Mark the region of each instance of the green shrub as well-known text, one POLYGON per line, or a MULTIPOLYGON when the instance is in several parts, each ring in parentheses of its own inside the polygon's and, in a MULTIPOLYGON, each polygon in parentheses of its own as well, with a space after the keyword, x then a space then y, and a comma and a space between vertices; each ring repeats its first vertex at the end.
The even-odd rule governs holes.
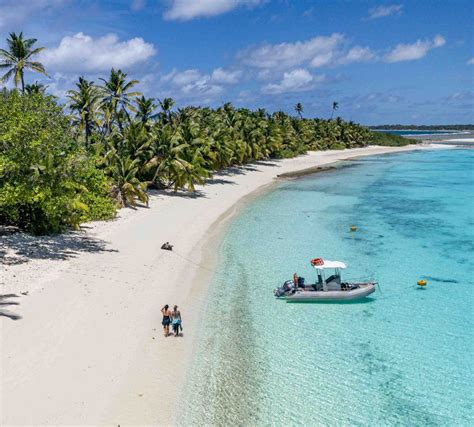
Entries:
POLYGON ((421 141, 414 139, 408 138, 398 135, 381 132, 371 132, 372 138, 371 145, 394 146, 404 146, 417 143, 421 141))
POLYGON ((40 94, 20 95, 17 91, 3 92, 0 96, 0 224, 15 225, 29 232, 40 234, 59 232, 68 227, 77 228, 80 222, 92 219, 105 219, 113 216, 115 208, 109 194, 109 184, 106 177, 76 143, 72 137, 69 121, 53 97, 40 94))

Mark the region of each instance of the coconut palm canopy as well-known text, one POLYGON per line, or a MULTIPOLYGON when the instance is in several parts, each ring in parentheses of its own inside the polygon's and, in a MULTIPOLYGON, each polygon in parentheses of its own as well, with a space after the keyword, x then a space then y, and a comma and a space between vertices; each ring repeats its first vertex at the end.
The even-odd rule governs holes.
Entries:
POLYGON ((44 49, 43 47, 33 48, 37 40, 33 38, 24 40, 22 31, 18 34, 12 32, 7 40, 8 50, 0 49, 0 69, 5 72, 0 78, 0 82, 5 83, 12 79, 16 88, 21 85, 22 93, 25 89, 24 74, 26 70, 34 71, 47 76, 44 66, 39 62, 33 61, 33 57, 40 53, 44 49))

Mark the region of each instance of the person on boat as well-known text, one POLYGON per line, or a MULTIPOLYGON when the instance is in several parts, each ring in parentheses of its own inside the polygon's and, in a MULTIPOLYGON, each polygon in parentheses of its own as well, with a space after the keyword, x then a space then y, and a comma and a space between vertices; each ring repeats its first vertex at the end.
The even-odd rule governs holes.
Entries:
POLYGON ((163 316, 162 323, 164 331, 164 336, 166 337, 169 335, 170 331, 171 315, 171 311, 168 304, 166 304, 161 310, 161 312, 163 316))
POLYGON ((173 245, 172 245, 168 242, 164 243, 161 247, 162 250, 167 250, 172 251, 173 249, 173 245))
POLYGON ((177 305, 175 305, 172 312, 171 313, 172 326, 175 337, 179 335, 180 329, 182 330, 182 327, 181 322, 182 324, 181 314, 179 310, 177 305))

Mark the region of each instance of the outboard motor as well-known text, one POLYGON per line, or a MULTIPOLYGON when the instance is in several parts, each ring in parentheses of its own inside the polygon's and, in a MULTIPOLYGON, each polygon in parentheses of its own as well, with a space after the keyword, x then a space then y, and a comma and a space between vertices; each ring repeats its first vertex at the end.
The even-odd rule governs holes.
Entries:
POLYGON ((292 292, 295 290, 295 286, 292 280, 288 280, 280 287, 274 290, 274 294, 276 297, 280 297, 287 294, 292 292))

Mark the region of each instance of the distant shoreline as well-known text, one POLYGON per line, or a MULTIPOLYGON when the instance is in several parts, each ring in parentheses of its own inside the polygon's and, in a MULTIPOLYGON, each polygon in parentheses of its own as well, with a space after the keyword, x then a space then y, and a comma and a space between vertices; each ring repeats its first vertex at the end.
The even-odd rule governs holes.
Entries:
POLYGON ((432 143, 437 144, 439 143, 451 145, 464 145, 471 146, 474 142, 474 131, 465 131, 467 132, 445 135, 447 134, 429 135, 429 138, 420 136, 411 136, 411 138, 416 139, 420 139, 427 143, 432 143))

